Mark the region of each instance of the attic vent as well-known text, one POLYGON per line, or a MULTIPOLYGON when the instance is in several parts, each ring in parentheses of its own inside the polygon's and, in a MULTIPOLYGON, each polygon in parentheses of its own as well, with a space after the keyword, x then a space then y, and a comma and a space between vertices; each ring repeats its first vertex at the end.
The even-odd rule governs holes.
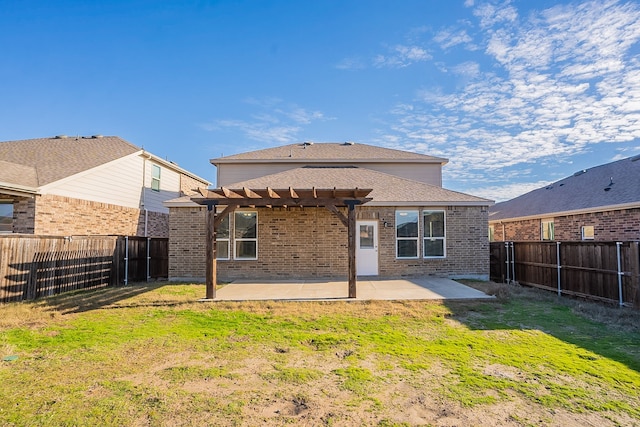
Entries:
POLYGON ((584 169, 582 170, 581 170, 577 172, 575 172, 573 176, 579 176, 587 172, 587 171, 588 170, 584 169))
POLYGON ((631 157, 631 161, 634 162, 638 160, 640 160, 640 155, 636 155, 636 156, 631 157))
POLYGON ((353 141, 347 141, 342 145, 351 146, 355 144, 353 141))
POLYGON ((53 138, 58 139, 65 139, 69 137, 66 135, 57 135, 53 138))

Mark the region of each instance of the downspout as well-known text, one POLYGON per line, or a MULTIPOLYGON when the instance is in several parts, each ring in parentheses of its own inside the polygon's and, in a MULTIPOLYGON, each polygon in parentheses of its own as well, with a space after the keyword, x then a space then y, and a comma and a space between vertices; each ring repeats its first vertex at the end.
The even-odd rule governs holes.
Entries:
POLYGON ((143 169, 142 192, 142 198, 141 203, 144 213, 144 237, 148 237, 148 211, 146 207, 146 161, 148 157, 143 150, 143 169))

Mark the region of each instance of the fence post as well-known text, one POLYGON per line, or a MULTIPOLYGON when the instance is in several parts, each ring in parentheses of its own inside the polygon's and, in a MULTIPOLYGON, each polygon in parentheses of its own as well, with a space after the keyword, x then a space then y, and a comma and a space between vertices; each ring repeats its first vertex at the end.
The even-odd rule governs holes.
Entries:
POLYGON ((515 282, 516 282, 515 268, 515 257, 514 242, 511 242, 511 259, 512 275, 511 273, 512 281, 515 282))
POLYGON ((629 259, 630 257, 631 285, 631 289, 635 289, 635 294, 633 306, 636 309, 640 309, 640 259, 639 242, 630 242, 630 252, 629 259))
POLYGON ((125 255, 124 259, 125 263, 124 272, 124 286, 127 286, 128 282, 128 276, 129 256, 129 237, 125 235, 125 255))
POLYGON ((147 236, 146 251, 146 281, 149 282, 150 280, 150 261, 151 259, 150 254, 150 250, 151 238, 147 236))
POLYGON ((618 286, 619 302, 619 307, 623 307, 624 303, 623 299, 622 286, 622 277, 623 273, 621 267, 621 249, 622 242, 616 242, 617 265, 618 286))
POLYGON ((556 242, 557 250, 557 280, 558 296, 561 296, 562 291, 561 290, 561 261, 560 250, 561 242, 556 242))
POLYGON ((506 283, 509 284, 510 284, 510 276, 509 267, 510 269, 509 260, 509 242, 505 242, 506 262, 505 260, 506 276, 506 283))

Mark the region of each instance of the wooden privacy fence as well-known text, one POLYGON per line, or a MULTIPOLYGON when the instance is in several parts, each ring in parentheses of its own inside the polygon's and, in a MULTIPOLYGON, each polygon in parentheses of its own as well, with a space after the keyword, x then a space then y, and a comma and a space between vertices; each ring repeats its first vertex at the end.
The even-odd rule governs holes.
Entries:
POLYGON ((90 289, 126 284, 131 281, 142 281, 152 279, 168 277, 168 238, 155 238, 112 236, 73 236, 61 237, 55 236, 5 235, 0 237, 0 302, 29 300, 79 289, 90 289))
POLYGON ((492 280, 509 283, 514 281, 524 285, 555 291, 560 295, 564 294, 590 298, 631 306, 640 307, 640 258, 638 242, 533 242, 491 242, 490 276, 492 280))

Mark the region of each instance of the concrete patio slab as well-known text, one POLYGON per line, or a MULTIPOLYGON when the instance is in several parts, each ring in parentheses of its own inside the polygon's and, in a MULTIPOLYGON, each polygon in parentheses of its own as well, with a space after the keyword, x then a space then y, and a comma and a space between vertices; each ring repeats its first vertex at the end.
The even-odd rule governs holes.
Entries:
MULTIPOLYGON (((224 301, 282 300, 353 300, 348 297, 348 281, 340 281, 302 280, 300 281, 236 281, 221 287, 217 290, 215 300, 224 301)), ((480 299, 495 298, 450 279, 430 277, 426 278, 402 279, 357 279, 357 300, 439 300, 462 299, 480 299)))

